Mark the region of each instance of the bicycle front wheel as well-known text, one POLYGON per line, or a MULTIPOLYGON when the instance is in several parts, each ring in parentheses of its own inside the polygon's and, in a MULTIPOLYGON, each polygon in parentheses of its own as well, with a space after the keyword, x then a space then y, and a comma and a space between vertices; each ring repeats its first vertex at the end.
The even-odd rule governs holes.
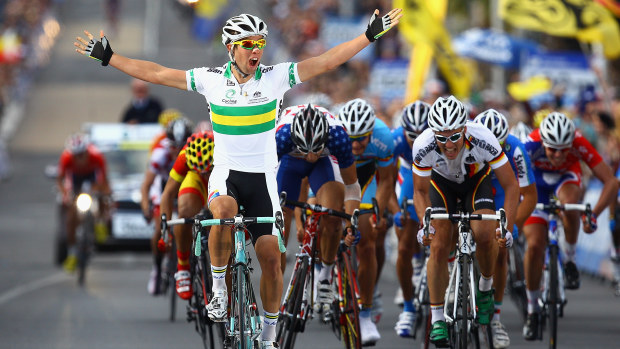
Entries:
POLYGON ((549 336, 549 349, 555 349, 557 344, 558 308, 560 304, 558 287, 559 281, 559 272, 558 267, 559 261, 558 256, 559 248, 556 244, 549 247, 549 292, 547 300, 548 301, 547 312, 548 316, 550 333, 549 336))
POLYGON ((231 326, 233 338, 233 348, 238 349, 245 349, 249 348, 251 341, 249 334, 248 319, 249 314, 247 312, 246 286, 247 288, 245 270, 243 266, 240 265, 235 267, 234 284, 235 289, 232 296, 234 304, 232 308, 233 312, 233 315, 230 320, 232 322, 231 326))
POLYGON ((508 286, 510 296, 516 306, 519 313, 524 321, 527 319, 527 298, 525 284, 525 280, 523 258, 523 246, 517 243, 516 243, 508 250, 509 256, 509 270, 507 286, 508 286))
POLYGON ((342 303, 339 319, 334 319, 334 321, 339 321, 343 343, 346 349, 357 348, 361 348, 361 337, 359 319, 359 307, 356 289, 357 289, 355 275, 348 253, 345 251, 341 251, 337 263, 339 296, 342 303))
POLYGON ((293 348, 297 333, 303 328, 303 320, 301 313, 301 309, 303 301, 303 296, 306 285, 306 281, 309 268, 309 257, 303 256, 299 267, 292 276, 292 281, 293 285, 286 300, 287 304, 285 311, 280 317, 277 340, 281 348, 286 349, 293 348))

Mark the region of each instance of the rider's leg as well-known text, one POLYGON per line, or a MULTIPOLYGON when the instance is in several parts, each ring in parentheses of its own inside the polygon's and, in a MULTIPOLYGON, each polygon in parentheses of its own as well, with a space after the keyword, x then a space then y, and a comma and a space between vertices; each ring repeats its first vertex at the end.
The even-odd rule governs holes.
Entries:
POLYGON ((375 252, 375 247, 376 235, 375 231, 371 226, 369 220, 371 216, 368 214, 364 214, 359 217, 359 223, 358 227, 361 233, 361 238, 357 246, 357 254, 360 256, 358 270, 358 280, 360 291, 360 298, 363 309, 368 309, 372 306, 373 296, 377 271, 377 264, 375 252))
POLYGON ((280 264, 280 253, 278 245, 278 238, 273 235, 263 235, 258 238, 255 245, 255 249, 261 269, 260 286, 260 295, 265 313, 263 330, 261 334, 261 340, 266 341, 275 341, 275 327, 282 293, 283 283, 282 274, 280 264))
MULTIPOLYGON (((192 240, 192 226, 184 224, 174 226, 174 235, 177 248, 177 272, 175 275, 177 294, 183 299, 189 299, 192 293, 192 289, 189 272, 190 266, 189 258, 192 240)), ((202 198, 196 194, 190 193, 184 193, 179 197, 177 210, 180 218, 190 218, 198 214, 203 206, 202 198)))
MULTIPOLYGON (((576 247, 580 225, 579 221, 581 213, 578 211, 566 211, 563 215, 563 222, 566 244, 566 251, 565 251, 567 260, 574 262, 575 260, 576 247)), ((557 194, 558 198, 562 204, 571 203, 578 203, 581 199, 583 193, 579 186, 573 183, 564 183, 558 190, 557 194)))
MULTIPOLYGON (((232 239, 231 228, 226 226, 216 226, 211 227, 209 238, 209 252, 212 266, 222 267, 228 265, 228 261, 232 251, 232 239)), ((221 195, 212 200, 209 207, 215 219, 230 218, 237 214, 237 203, 233 197, 226 195, 221 195)))
POLYGON ((414 286, 412 281, 413 271, 412 259, 414 254, 419 251, 419 245, 417 241, 417 227, 418 223, 416 221, 409 219, 401 230, 398 239, 398 254, 396 262, 396 272, 402 290, 405 307, 405 311, 412 311, 407 309, 409 305, 411 307, 414 294, 414 286))
MULTIPOLYGON (((495 225, 484 221, 471 221, 471 226, 476 244, 476 258, 478 261, 482 278, 492 278, 494 274, 498 251, 498 246, 495 237, 495 225)), ((475 214, 495 214, 495 211, 488 209, 482 209, 474 211, 475 214)), ((490 284, 488 289, 492 288, 490 284)))
MULTIPOLYGON (((282 207, 284 222, 284 231, 283 242, 285 246, 288 246, 288 241, 291 234, 295 235, 296 229, 291 226, 292 220, 293 220, 294 210, 285 206, 282 207)), ((286 253, 281 253, 281 268, 283 274, 285 271, 286 263, 286 253)))
POLYGON ((429 294, 431 304, 432 316, 432 323, 439 321, 444 321, 443 307, 445 294, 449 279, 447 264, 448 257, 451 249, 452 233, 453 226, 450 221, 440 220, 431 222, 436 231, 430 247, 430 253, 427 268, 427 274, 429 294))
POLYGON ((503 301, 505 288, 507 279, 508 265, 507 266, 508 253, 507 248, 499 247, 496 261, 495 266, 495 270, 493 282, 493 287, 495 290, 494 294, 495 312, 493 320, 498 321, 500 317, 501 307, 503 301))
MULTIPOLYGON (((322 268, 319 281, 327 279, 331 282, 331 271, 333 267, 337 252, 339 242, 342 236, 342 219, 334 216, 326 215, 321 218, 319 230, 321 234, 320 243, 320 248, 321 260, 324 268, 322 268)), ((330 181, 323 184, 316 194, 317 201, 321 206, 336 210, 341 210, 344 202, 344 184, 334 181, 330 181)))

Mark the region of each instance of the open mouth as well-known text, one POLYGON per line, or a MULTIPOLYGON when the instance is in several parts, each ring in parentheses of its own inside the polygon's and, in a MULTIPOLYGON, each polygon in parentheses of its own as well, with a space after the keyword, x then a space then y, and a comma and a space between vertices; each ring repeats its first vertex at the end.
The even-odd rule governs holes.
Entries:
POLYGON ((249 61, 249 62, 250 67, 254 67, 253 68, 257 66, 259 62, 258 58, 251 58, 249 61))

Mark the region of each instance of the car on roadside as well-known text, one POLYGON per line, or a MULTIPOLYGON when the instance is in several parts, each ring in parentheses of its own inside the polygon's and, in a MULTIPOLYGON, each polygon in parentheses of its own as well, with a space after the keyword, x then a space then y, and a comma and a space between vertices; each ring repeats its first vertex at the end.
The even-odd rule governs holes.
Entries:
POLYGON ((154 227, 152 222, 147 223, 140 208, 141 194, 140 189, 148 163, 153 140, 164 132, 163 128, 158 124, 91 123, 84 125, 83 129, 89 136, 92 143, 104 154, 107 165, 107 173, 112 193, 110 216, 109 233, 105 240, 99 238, 97 242, 98 247, 113 246, 131 246, 149 248, 154 227))

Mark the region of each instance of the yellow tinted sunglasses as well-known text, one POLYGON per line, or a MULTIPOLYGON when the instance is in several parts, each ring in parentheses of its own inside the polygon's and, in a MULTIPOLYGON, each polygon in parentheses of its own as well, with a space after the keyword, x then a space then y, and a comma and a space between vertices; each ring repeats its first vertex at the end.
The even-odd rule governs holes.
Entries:
POLYGON ((242 40, 235 42, 231 43, 234 45, 238 45, 243 48, 248 50, 252 50, 256 47, 259 49, 263 49, 266 45, 266 40, 264 39, 256 40, 244 39, 246 40, 242 40))

